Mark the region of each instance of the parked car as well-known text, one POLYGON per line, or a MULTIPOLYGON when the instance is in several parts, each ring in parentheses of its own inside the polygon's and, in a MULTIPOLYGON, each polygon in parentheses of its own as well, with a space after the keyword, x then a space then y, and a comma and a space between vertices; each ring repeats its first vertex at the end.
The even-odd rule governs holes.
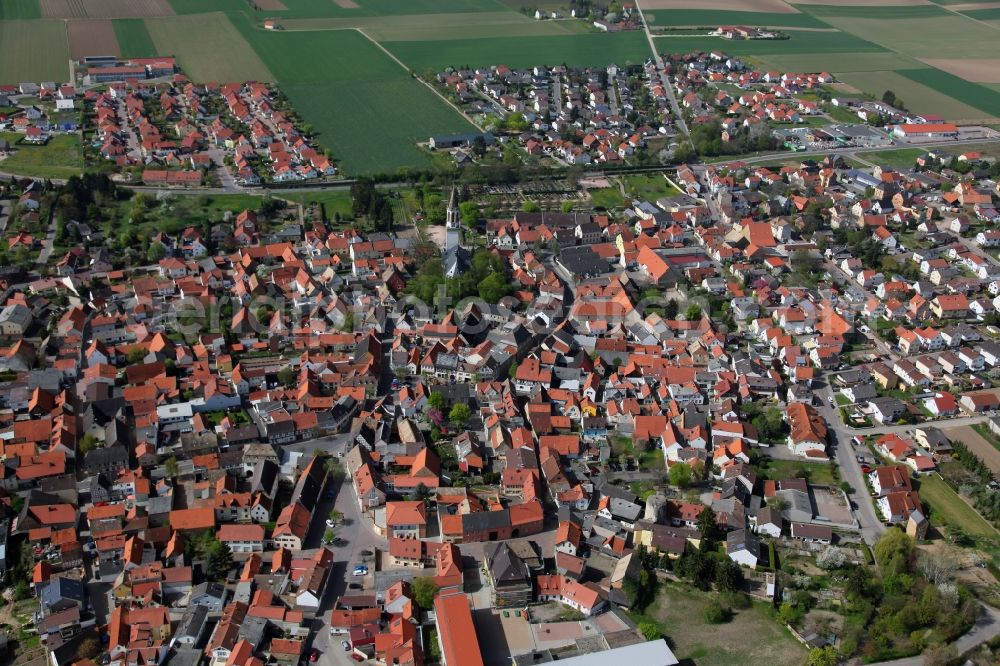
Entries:
POLYGON ((351 647, 349 642, 346 640, 342 640, 341 643, 342 648, 346 651, 350 651, 351 647))
POLYGON ((309 655, 309 661, 312 662, 317 662, 319 658, 320 654, 318 650, 316 649, 312 649, 309 655))

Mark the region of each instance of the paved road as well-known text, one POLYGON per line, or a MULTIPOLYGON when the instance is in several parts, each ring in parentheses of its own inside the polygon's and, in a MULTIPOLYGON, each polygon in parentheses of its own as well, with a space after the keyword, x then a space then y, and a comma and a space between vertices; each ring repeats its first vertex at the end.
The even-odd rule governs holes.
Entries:
MULTIPOLYGON (((979 618, 973 627, 953 644, 959 656, 966 654, 983 643, 992 639, 1000 634, 1000 612, 983 604, 979 618)), ((923 666, 926 662, 921 655, 907 658, 875 663, 873 666, 923 666)))
POLYGON ((55 211, 50 211, 50 218, 47 230, 46 235, 43 241, 42 248, 36 261, 36 265, 43 266, 47 263, 54 249, 54 238, 56 230, 56 220, 55 211))
POLYGON ((832 387, 828 383, 814 392, 820 397, 821 404, 818 410, 828 423, 829 443, 841 472, 841 478, 852 486, 855 491, 852 496, 858 507, 854 515, 859 524, 862 537, 865 542, 871 545, 875 543, 885 531, 885 526, 875 510, 873 498, 869 495, 862 472, 851 442, 852 435, 840 419, 839 411, 835 405, 831 406, 828 397, 833 396, 832 387))
POLYGON ((680 108, 677 102, 673 85, 668 75, 664 72, 665 66, 664 62, 656 45, 648 24, 644 16, 640 2, 636 2, 636 6, 643 24, 643 28, 648 42, 653 55, 653 59, 657 68, 657 72, 661 79, 661 83, 665 89, 674 115, 674 120, 682 132, 686 140, 690 143, 689 131, 680 108))

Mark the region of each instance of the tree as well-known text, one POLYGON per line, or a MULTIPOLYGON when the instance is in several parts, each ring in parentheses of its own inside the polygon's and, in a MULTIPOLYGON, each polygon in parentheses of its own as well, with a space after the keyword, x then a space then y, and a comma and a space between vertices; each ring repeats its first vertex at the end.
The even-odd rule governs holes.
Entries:
POLYGON ((808 666, 836 666, 838 659, 836 650, 833 646, 828 645, 821 648, 814 648, 810 650, 808 657, 808 666))
POLYGON ((685 318, 689 321, 700 320, 702 317, 702 310, 700 306, 696 304, 690 304, 685 311, 685 318))
POLYGON ((100 643, 94 638, 86 638, 78 644, 75 655, 77 661, 97 658, 96 657, 100 654, 100 643))
POLYGON ((439 411, 443 411, 446 405, 446 400, 443 394, 438 391, 432 391, 428 398, 428 404, 430 408, 435 409, 439 411))
POLYGON ((564 201, 561 205, 561 211, 564 213, 570 213, 574 210, 574 205, 572 201, 564 201))
POLYGON ((897 99, 895 93, 891 90, 885 90, 882 96, 882 101, 886 104, 892 106, 896 106, 897 99))
POLYGON ((491 274, 479 283, 478 288, 479 297, 488 303, 496 304, 502 298, 508 295, 512 287, 505 277, 501 273, 497 272, 491 274))
POLYGON ((540 212, 540 208, 536 202, 529 200, 527 200, 523 203, 522 208, 523 212, 530 213, 540 212))
POLYGON ((668 320, 675 320, 678 314, 679 308, 677 301, 674 299, 670 299, 665 303, 664 314, 664 318, 668 320))
POLYGON ((638 623, 638 628, 647 641, 653 641, 662 638, 662 634, 658 626, 653 621, 643 621, 638 623))
POLYGON ((829 570, 833 569, 837 569, 843 566, 846 562, 846 557, 842 549, 832 545, 827 547, 817 556, 816 563, 820 568, 829 570))
POLYGON ((449 413, 449 421, 457 428, 462 428, 468 421, 471 417, 471 409, 464 403, 455 403, 449 413))
POLYGON ((874 555, 882 570, 884 575, 892 575, 909 572, 910 561, 914 551, 914 542, 906 533, 899 529, 892 528, 886 531, 874 546, 874 555))
POLYGON ((704 610, 704 619, 710 624, 719 624, 728 621, 730 618, 730 611, 722 606, 717 600, 713 599, 708 604, 704 610))
POLYGON ((422 481, 416 487, 414 493, 416 498, 420 500, 427 500, 430 496, 430 492, 426 485, 422 481))
POLYGON ((462 218, 464 224, 471 228, 475 228, 478 221, 479 215, 478 205, 473 201, 466 201, 459 204, 459 208, 462 218))
POLYGON ((229 546, 214 539, 208 550, 206 572, 206 577, 212 580, 220 581, 225 579, 233 563, 233 556, 229 546))
POLYGON ((97 447, 97 439, 92 433, 86 433, 82 438, 78 446, 81 453, 85 455, 97 447))
POLYGON ((143 347, 137 345, 129 349, 126 355, 127 362, 131 365, 141 363, 146 356, 147 352, 143 347))
POLYGON ((172 479, 176 478, 179 472, 178 469, 178 461, 176 456, 169 456, 164 462, 165 471, 168 477, 172 479))
POLYGON ((296 371, 290 366, 286 366, 286 367, 277 372, 277 378, 279 383, 284 386, 291 386, 296 378, 296 371))
POLYGON ((680 488, 685 489, 691 485, 691 469, 686 463, 676 463, 670 467, 668 476, 671 484, 680 488))
POLYGON ((729 559, 717 563, 715 570, 715 582, 717 589, 721 592, 734 592, 741 589, 743 581, 743 575, 741 567, 735 562, 729 559))
POLYGON ((415 601, 419 607, 425 610, 429 610, 433 605, 434 599, 439 589, 437 584, 432 577, 421 576, 413 579, 412 586, 415 601))
POLYGON ((166 256, 166 249, 160 242, 151 243, 147 251, 147 260, 151 263, 157 263, 166 256))
POLYGON ((718 538, 719 529, 717 524, 716 515, 713 509, 706 505, 702 510, 698 517, 697 522, 699 532, 703 540, 711 542, 718 538))
POLYGON ((330 510, 329 516, 330 520, 335 524, 340 523, 343 519, 343 513, 336 509, 330 510))

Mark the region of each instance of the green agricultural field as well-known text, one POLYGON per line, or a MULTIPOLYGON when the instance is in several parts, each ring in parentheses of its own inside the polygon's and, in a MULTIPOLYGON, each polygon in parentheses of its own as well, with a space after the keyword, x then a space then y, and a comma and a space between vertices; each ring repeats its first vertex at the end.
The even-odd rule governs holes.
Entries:
POLYGON ((273 81, 274 77, 267 67, 237 31, 225 14, 218 13, 152 18, 144 20, 159 56, 175 56, 184 72, 194 81, 204 82, 213 81, 222 82, 256 80, 263 81, 273 81))
MULTIPOLYGON (((695 37, 673 37, 669 35, 656 36, 656 46, 661 53, 690 53, 696 51, 722 51, 732 55, 741 56, 803 54, 837 54, 841 53, 884 52, 885 48, 845 32, 788 30, 789 40, 727 40, 713 36, 695 37)), ((823 69, 831 69, 836 67, 837 58, 832 56, 828 58, 829 66, 823 69)))
POLYGON ((909 6, 900 5, 886 6, 878 6, 876 1, 875 6, 857 5, 795 5, 801 11, 820 17, 844 17, 872 19, 893 21, 901 19, 942 17, 952 15, 949 11, 933 5, 925 5, 916 4, 909 6))
POLYGON ((246 0, 169 0, 176 14, 197 14, 214 11, 238 12, 260 17, 295 18, 328 17, 357 17, 387 15, 430 14, 462 12, 484 12, 509 10, 509 8, 494 0, 355 0, 357 8, 343 8, 333 0, 282 0, 286 10, 263 10, 257 13, 251 10, 246 0))
POLYGON ((69 76, 69 60, 70 56, 66 23, 60 20, 34 20, 30 21, 0 21, 0 81, 7 83, 16 83, 24 81, 66 81, 69 76))
POLYGON ((968 105, 976 108, 993 117, 1000 117, 1000 92, 975 83, 970 82, 941 70, 929 68, 911 69, 899 71, 900 75, 924 85, 926 85, 968 105))
MULTIPOLYGON (((839 79, 878 98, 888 89, 893 91, 905 104, 908 109, 918 113, 934 113, 939 114, 950 120, 982 119, 989 114, 977 108, 964 103, 936 89, 905 76, 901 72, 885 71, 883 72, 834 72, 839 79)), ((932 72, 936 70, 927 69, 932 72)))
POLYGON ((925 476, 920 479, 918 489, 921 499, 929 505, 938 518, 950 525, 958 526, 967 534, 974 537, 980 537, 996 540, 1000 534, 977 513, 942 480, 935 476, 925 476))
POLYGON ((466 12, 446 14, 432 14, 405 16, 398 15, 386 16, 291 19, 282 22, 283 31, 307 30, 312 31, 359 29, 378 42, 396 41, 417 41, 506 37, 507 38, 575 34, 588 31, 587 25, 581 21, 537 21, 521 14, 510 12, 466 12))
POLYGON ((126 58, 139 57, 149 57, 159 55, 143 19, 115 19, 113 24, 122 57, 126 58))
MULTIPOLYGON (((868 40, 890 50, 917 58, 953 58, 986 57, 996 52, 997 31, 987 26, 952 13, 946 15, 906 18, 859 18, 851 16, 823 16, 824 20, 834 26, 863 40, 868 40)), ((938 11, 944 11, 934 7, 938 11)))
POLYGON ((717 27, 721 25, 741 25, 771 27, 826 28, 830 26, 814 16, 806 13, 779 13, 715 10, 691 9, 657 9, 644 13, 651 25, 660 28, 674 26, 717 27))
POLYGON ((24 176, 44 178, 66 178, 82 172, 83 168, 82 150, 79 136, 72 134, 54 136, 45 146, 33 146, 16 143, 22 136, 15 133, 0 133, 0 138, 8 141, 15 147, 15 152, 0 163, 0 169, 24 176))
POLYGON ((822 71, 841 72, 859 72, 904 69, 924 66, 919 61, 896 53, 885 52, 881 53, 839 53, 834 57, 824 53, 806 54, 772 54, 760 56, 754 56, 753 60, 759 62, 766 67, 792 71, 818 72, 822 71))
POLYGON ((986 20, 990 21, 995 20, 1000 20, 1000 7, 974 10, 965 10, 961 11, 962 14, 976 20, 986 20))
POLYGON ((274 75, 296 110, 317 131, 320 144, 331 150, 344 169, 350 173, 392 171, 402 167, 427 166, 427 154, 416 146, 416 142, 426 142, 431 135, 471 131, 475 129, 464 117, 361 34, 355 31, 317 32, 266 32, 255 28, 247 22, 236 20, 237 24, 274 75))
POLYGON ((0 20, 20 20, 37 19, 41 17, 40 7, 37 0, 2 0, 0 3, 0 20))
POLYGON ((629 31, 610 34, 586 34, 531 37, 442 40, 418 42, 384 42, 384 46, 409 67, 419 72, 429 69, 442 69, 448 66, 469 66, 474 67, 504 64, 510 67, 527 67, 537 65, 553 65, 565 63, 571 66, 594 66, 612 63, 623 65, 628 62, 640 64, 652 55, 642 31, 629 31))

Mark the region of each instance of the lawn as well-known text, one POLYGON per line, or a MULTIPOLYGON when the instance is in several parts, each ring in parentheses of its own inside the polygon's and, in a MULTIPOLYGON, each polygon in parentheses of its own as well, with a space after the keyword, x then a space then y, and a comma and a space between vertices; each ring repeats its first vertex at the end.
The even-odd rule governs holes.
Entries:
POLYGON ((143 19, 117 19, 113 21, 115 33, 120 49, 123 58, 148 57, 159 55, 143 19))
POLYGON ((607 210, 620 207, 625 203, 618 188, 612 187, 604 188, 589 190, 588 192, 595 208, 602 208, 607 210))
POLYGON ((475 127, 360 33, 353 31, 321 32, 265 32, 237 19, 237 24, 274 75, 296 110, 318 133, 318 141, 333 152, 334 157, 348 173, 393 172, 402 167, 420 167, 428 165, 428 156, 415 144, 427 141, 431 135, 473 131, 475 127))
POLYGON ((977 513, 948 486, 946 482, 936 476, 922 476, 917 489, 922 500, 928 504, 939 519, 948 524, 958 526, 967 534, 974 537, 982 537, 993 540, 1000 538, 1000 534, 977 513))
MULTIPOLYGON (((140 226, 146 231, 161 231, 174 234, 188 226, 200 226, 206 219, 215 222, 221 222, 225 212, 238 213, 246 209, 258 210, 262 200, 260 196, 245 194, 219 195, 173 196, 147 210, 145 222, 140 226)), ((127 217, 132 204, 129 200, 120 202, 123 217, 127 217)))
POLYGON ((352 203, 349 191, 345 190, 324 190, 313 192, 301 192, 285 194, 278 192, 279 197, 301 204, 322 204, 327 218, 332 219, 336 213, 340 213, 342 217, 350 217, 352 213, 352 203))
POLYGON ((657 199, 676 195, 681 192, 668 183, 663 175, 632 175, 623 177, 626 193, 634 198, 648 201, 654 204, 657 199))
POLYGON ((601 66, 613 63, 620 65, 641 63, 651 55, 648 44, 641 31, 626 31, 612 34, 574 34, 532 37, 437 40, 418 42, 400 41, 384 42, 384 46, 411 69, 421 72, 429 68, 439 70, 449 66, 481 67, 502 64, 512 67, 528 67, 538 65, 601 66))
POLYGON ((830 463, 813 463, 787 460, 767 459, 766 470, 768 477, 773 480, 779 480, 796 478, 803 472, 807 473, 809 481, 818 485, 836 485, 837 481, 834 479, 830 463))
POLYGON ((864 159, 883 166, 887 166, 897 169, 912 168, 915 164, 915 159, 927 151, 917 148, 906 148, 906 149, 860 153, 860 157, 864 159))
POLYGON ((69 75, 69 49, 66 22, 59 20, 51 20, 9 21, 0 21, 0 81, 14 84, 24 81, 66 81, 69 75))
POLYGON ((41 13, 38 0, 2 0, 0 3, 0 20, 20 20, 37 19, 41 17, 41 13))
POLYGON ((913 7, 867 8, 872 9, 891 9, 892 17, 848 17, 824 15, 823 20, 838 28, 859 38, 873 42, 893 51, 920 58, 950 58, 987 57, 996 51, 996 31, 959 15, 948 13, 944 15, 914 16, 912 10, 944 12, 938 8, 930 6, 913 7))
POLYGON ((704 611, 714 594, 701 592, 680 584, 662 584, 658 596, 646 610, 646 615, 660 626, 678 659, 683 663, 693 663, 699 666, 729 666, 733 664, 767 664, 771 666, 800 666, 806 661, 806 650, 777 620, 766 604, 756 601, 749 608, 735 611, 734 616, 728 623, 710 624, 704 620, 704 611))
POLYGON ((79 136, 74 134, 56 135, 44 146, 35 146, 15 144, 22 136, 15 133, 0 133, 0 138, 9 141, 16 150, 11 156, 0 162, 0 170, 7 171, 18 175, 36 177, 66 178, 81 173, 83 169, 82 151, 79 136))
MULTIPOLYGON (((234 27, 227 16, 221 13, 165 17, 146 19, 145 24, 159 56, 175 56, 184 72, 193 80, 199 82, 273 81, 274 77, 267 67, 234 27)), ((312 69, 316 63, 305 66, 306 61, 300 61, 302 69, 312 69)))

